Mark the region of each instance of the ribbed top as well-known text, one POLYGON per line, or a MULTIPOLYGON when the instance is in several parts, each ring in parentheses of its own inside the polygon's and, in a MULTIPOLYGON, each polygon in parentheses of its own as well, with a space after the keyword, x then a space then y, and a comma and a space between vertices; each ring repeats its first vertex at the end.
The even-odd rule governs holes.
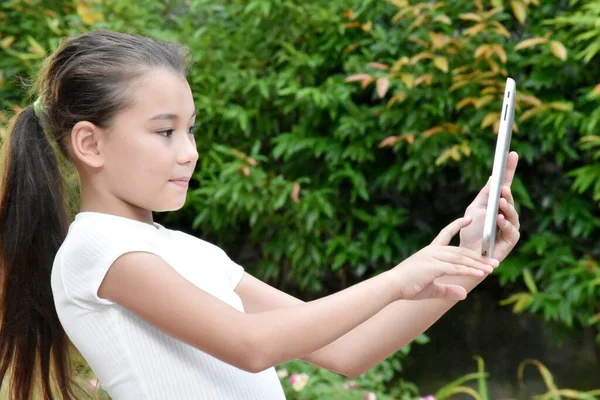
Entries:
POLYGON ((55 259, 52 272, 52 288, 57 312, 65 331, 91 367, 103 387, 114 400, 161 399, 186 400, 210 399, 221 400, 280 400, 285 398, 278 376, 273 367, 255 375, 236 368, 164 333, 120 305, 98 297, 97 291, 107 271, 116 259, 127 252, 140 251, 157 254, 190 282, 242 312, 244 311, 241 300, 234 291, 243 274, 243 268, 232 261, 219 247, 182 232, 168 229, 159 224, 151 224, 113 215, 90 212, 78 213, 55 259))

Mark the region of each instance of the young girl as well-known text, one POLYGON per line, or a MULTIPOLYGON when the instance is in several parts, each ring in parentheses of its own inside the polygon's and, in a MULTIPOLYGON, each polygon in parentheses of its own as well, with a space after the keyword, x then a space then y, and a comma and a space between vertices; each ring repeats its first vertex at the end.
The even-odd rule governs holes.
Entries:
POLYGON ((95 31, 65 41, 46 61, 36 84, 38 99, 18 114, 2 147, 4 158, 0 203, 1 306, 0 345, 0 384, 6 376, 10 400, 26 400, 39 387, 44 399, 77 399, 70 369, 69 344, 73 344, 88 362, 104 388, 114 400, 153 399, 240 399, 273 400, 285 398, 273 366, 297 358, 348 376, 358 376, 414 339, 471 290, 504 259, 519 239, 519 223, 509 188, 517 163, 517 154, 510 154, 500 208, 496 259, 483 258, 479 253, 488 190, 486 185, 462 218, 450 223, 429 245, 392 269, 333 295, 305 303, 250 276, 217 246, 153 222, 152 212, 176 210, 184 205, 188 184, 198 159, 193 131, 196 112, 186 73, 189 64, 187 51, 180 46, 108 31, 95 31), (73 221, 69 216, 62 159, 75 166, 81 186, 80 208, 73 221), (449 246, 449 241, 461 231, 461 246, 449 246))

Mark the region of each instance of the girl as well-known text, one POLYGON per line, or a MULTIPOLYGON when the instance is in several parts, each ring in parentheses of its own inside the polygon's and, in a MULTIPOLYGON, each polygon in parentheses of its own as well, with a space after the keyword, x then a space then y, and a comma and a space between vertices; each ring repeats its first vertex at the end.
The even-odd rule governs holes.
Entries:
POLYGON ((7 376, 10 400, 28 400, 39 384, 44 399, 77 399, 67 348, 71 342, 88 362, 104 388, 114 400, 153 399, 284 399, 283 391, 273 366, 297 358, 349 376, 359 375, 417 337, 495 268, 517 243, 519 223, 509 188, 517 163, 516 153, 510 155, 500 208, 497 259, 484 259, 479 252, 487 195, 487 185, 467 210, 466 216, 451 223, 429 245, 392 269, 333 295, 306 304, 252 277, 216 246, 153 222, 152 212, 176 210, 184 205, 187 188, 198 158, 193 132, 196 112, 186 76, 189 56, 183 47, 110 31, 94 31, 63 42, 45 62, 35 87, 39 99, 16 116, 3 148, 5 155, 0 203, 1 277, 0 383, 7 376), (81 187, 80 207, 73 220, 69 217, 63 159, 75 166, 81 187), (449 246, 450 240, 461 230, 461 247, 449 246))

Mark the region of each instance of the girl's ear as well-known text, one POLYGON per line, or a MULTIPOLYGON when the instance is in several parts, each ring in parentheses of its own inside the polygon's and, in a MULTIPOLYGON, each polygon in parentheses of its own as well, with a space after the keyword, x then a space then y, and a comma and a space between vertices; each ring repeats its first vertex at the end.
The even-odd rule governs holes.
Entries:
POLYGON ((94 168, 98 168, 104 166, 104 156, 101 151, 103 141, 105 137, 105 133, 98 127, 94 124, 88 121, 79 121, 73 128, 71 134, 71 148, 74 158, 83 164, 94 168))

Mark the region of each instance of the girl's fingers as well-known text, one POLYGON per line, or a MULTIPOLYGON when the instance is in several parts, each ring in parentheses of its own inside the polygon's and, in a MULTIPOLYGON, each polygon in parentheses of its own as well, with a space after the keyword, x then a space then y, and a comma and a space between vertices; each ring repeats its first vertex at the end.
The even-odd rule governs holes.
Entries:
MULTIPOLYGON (((513 205, 505 198, 501 198, 499 204, 499 209, 505 220, 514 225, 517 230, 520 228, 519 217, 517 212, 513 205)), ((502 229, 501 225, 498 227, 502 229)))
POLYGON ((437 260, 455 265, 460 265, 468 268, 480 270, 489 273, 493 271, 494 267, 482 261, 476 260, 472 258, 465 256, 461 254, 453 253, 446 253, 434 256, 437 260))
POLYGON ((444 263, 446 264, 442 266, 442 270, 445 275, 458 276, 464 276, 483 277, 487 273, 480 269, 473 268, 458 264, 444 263))
POLYGON ((455 220, 440 231, 436 238, 432 242, 432 244, 442 246, 448 245, 454 236, 459 233, 462 228, 468 226, 471 222, 472 218, 470 216, 466 216, 455 220))
POLYGON ((476 261, 496 267, 499 265, 499 261, 495 259, 488 258, 473 250, 466 248, 462 247, 448 246, 440 247, 440 251, 453 254, 459 254, 469 258, 476 261))
POLYGON ((503 186, 501 189, 501 198, 505 198, 514 208, 514 200, 510 187, 506 186, 503 186))
POLYGON ((520 235, 519 231, 516 226, 505 218, 503 214, 498 215, 497 225, 501 232, 501 236, 504 241, 512 245, 516 243, 519 239, 520 235))

